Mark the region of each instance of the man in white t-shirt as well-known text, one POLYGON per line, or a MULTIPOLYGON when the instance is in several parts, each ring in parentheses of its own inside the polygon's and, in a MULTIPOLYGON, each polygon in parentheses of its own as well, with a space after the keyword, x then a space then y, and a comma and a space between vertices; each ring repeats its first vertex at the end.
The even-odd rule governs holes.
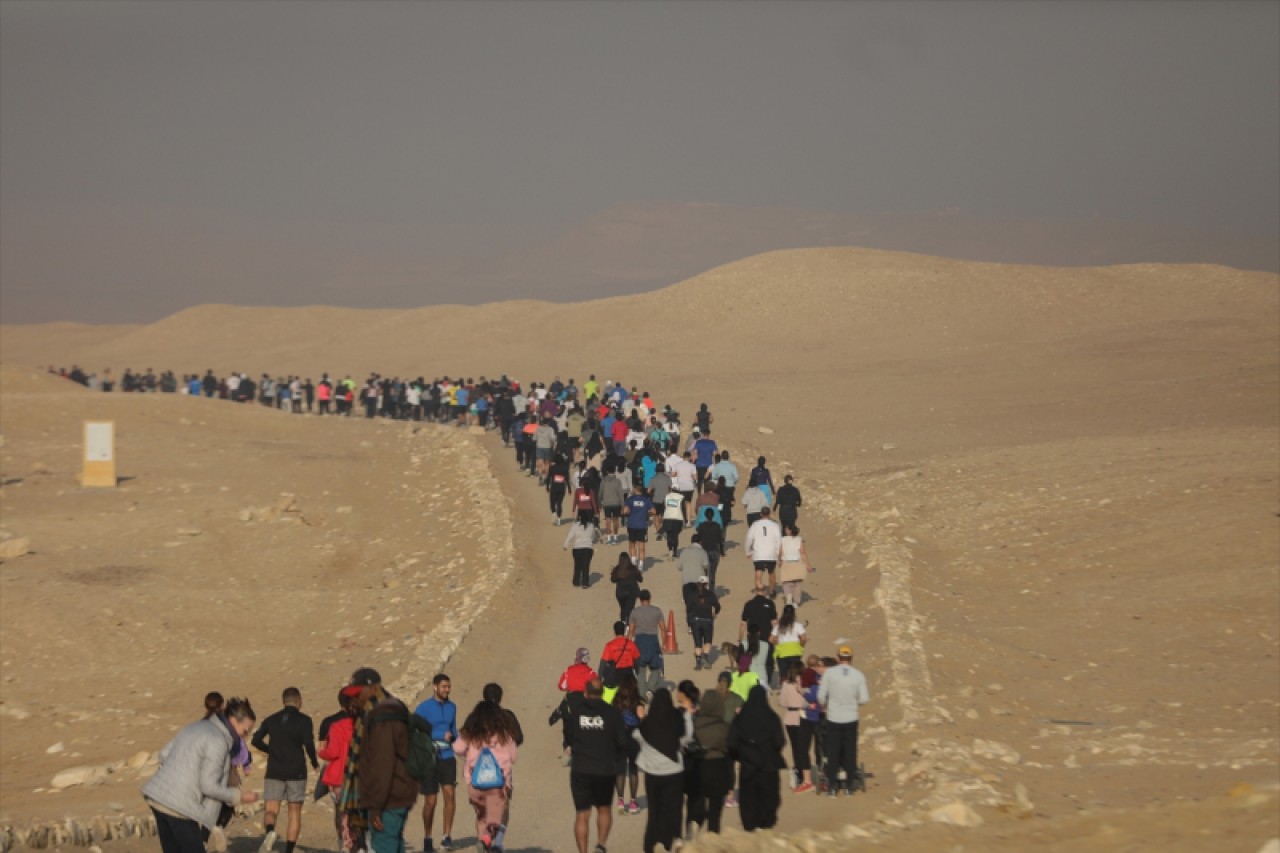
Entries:
POLYGON ((761 508, 761 517, 750 526, 744 544, 744 550, 754 565, 756 588, 769 590, 769 598, 776 598, 776 571, 781 549, 782 534, 780 526, 770 517, 771 512, 768 506, 761 508), (766 572, 768 576, 768 586, 763 582, 766 572))
POLYGON ((672 477, 673 488, 683 496, 684 501, 682 505, 682 518, 685 524, 689 523, 689 509, 692 503, 697 483, 697 469, 692 461, 690 453, 686 452, 682 457, 668 457, 667 470, 672 477))

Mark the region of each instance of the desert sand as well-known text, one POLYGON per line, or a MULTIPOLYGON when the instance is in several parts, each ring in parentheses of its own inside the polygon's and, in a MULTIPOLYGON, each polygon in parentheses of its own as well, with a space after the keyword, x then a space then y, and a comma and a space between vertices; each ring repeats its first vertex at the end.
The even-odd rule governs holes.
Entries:
MULTIPOLYGON (((556 734, 541 723, 556 700, 554 680, 579 644, 599 651, 615 613, 609 584, 574 591, 560 531, 548 524, 542 496, 494 436, 429 425, 299 416, 176 395, 95 394, 42 372, 45 365, 250 373, 450 375, 622 379, 689 415, 704 401, 716 415, 716 437, 741 463, 765 453, 775 474, 794 472, 807 501, 800 521, 819 572, 808 582, 810 648, 826 654, 847 638, 872 686, 860 743, 873 778, 867 795, 837 801, 785 794, 779 829, 796 849, 1256 850, 1279 834, 1280 511, 1280 278, 1222 267, 1144 265, 1073 269, 984 264, 853 248, 782 251, 745 259, 653 293, 564 305, 530 302, 407 310, 201 306, 144 327, 6 326, 0 329, 0 528, 31 551, 0 563, 0 837, 61 821, 32 840, 70 848, 66 822, 145 815, 138 790, 163 742, 196 714, 207 689, 252 696, 261 719, 287 684, 298 685, 315 720, 331 712, 334 692, 356 665, 376 665, 400 696, 414 700, 443 663, 464 714, 488 679, 501 681, 529 736, 517 766, 510 850, 571 850, 571 809, 556 734), (79 487, 80 425, 86 417, 116 421, 122 483, 111 491, 79 487), (88 783, 52 791, 55 773, 87 766, 88 783)), ((716 635, 731 637, 749 580, 746 559, 732 549, 719 574, 730 590, 716 635)), ((303 848, 331 849, 326 808, 308 805, 303 848)), ((657 605, 678 608, 678 578, 662 561, 649 574, 657 605)), ((638 850, 642 818, 618 818, 610 849, 638 850)), ((244 819, 232 824, 233 850, 256 850, 256 827, 244 819)), ((108 840, 80 835, 107 850, 155 850, 154 839, 108 840)), ((668 660, 668 679, 694 676, 689 654, 668 660)), ((454 837, 471 838, 469 813, 461 807, 454 837)), ((592 570, 606 573, 615 550, 602 547, 592 570)), ((726 849, 710 838, 687 849, 726 849)))

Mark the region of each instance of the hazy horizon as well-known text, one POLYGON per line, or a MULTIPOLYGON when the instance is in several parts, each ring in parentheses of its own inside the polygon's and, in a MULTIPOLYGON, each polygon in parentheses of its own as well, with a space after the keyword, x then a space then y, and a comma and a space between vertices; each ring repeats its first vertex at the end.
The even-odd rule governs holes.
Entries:
MULTIPOLYGON (((652 200, 854 216, 955 211, 981 219, 1130 221, 1275 240, 1280 224, 1280 4, 1267 2, 813 3, 285 3, 11 2, 0 3, 0 308, 7 323, 63 318, 121 322, 204 302, 370 300, 370 305, 464 301, 470 282, 496 298, 536 286, 540 299, 571 295, 590 285, 592 256, 620 281, 635 256, 604 254, 586 235, 601 213, 652 200), (484 266, 523 250, 561 254, 532 285, 484 266), (554 281, 577 276, 559 295, 554 281)), ((660 282, 665 268, 631 276, 636 287, 660 282)), ((705 257, 754 244, 744 235, 705 257)))

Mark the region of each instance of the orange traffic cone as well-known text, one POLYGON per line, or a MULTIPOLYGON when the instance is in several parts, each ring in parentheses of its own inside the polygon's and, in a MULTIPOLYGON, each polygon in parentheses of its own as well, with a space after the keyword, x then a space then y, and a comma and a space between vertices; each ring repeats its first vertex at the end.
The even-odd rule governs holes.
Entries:
POLYGON ((678 654, 679 650, 676 637, 676 632, 674 622, 674 614, 673 610, 669 610, 666 622, 666 628, 663 640, 663 654, 678 654))

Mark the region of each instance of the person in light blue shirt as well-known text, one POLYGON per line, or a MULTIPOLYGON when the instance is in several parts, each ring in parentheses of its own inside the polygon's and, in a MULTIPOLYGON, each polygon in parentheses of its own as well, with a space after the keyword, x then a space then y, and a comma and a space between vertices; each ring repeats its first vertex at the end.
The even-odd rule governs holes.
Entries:
POLYGON ((838 666, 825 668, 816 697, 826 712, 824 746, 826 753, 826 774, 830 785, 829 794, 834 797, 840 783, 837 776, 839 770, 845 770, 844 786, 847 794, 852 794, 858 771, 857 746, 859 719, 859 706, 869 701, 869 693, 865 676, 851 665, 852 650, 850 646, 844 645, 838 649, 838 666))

